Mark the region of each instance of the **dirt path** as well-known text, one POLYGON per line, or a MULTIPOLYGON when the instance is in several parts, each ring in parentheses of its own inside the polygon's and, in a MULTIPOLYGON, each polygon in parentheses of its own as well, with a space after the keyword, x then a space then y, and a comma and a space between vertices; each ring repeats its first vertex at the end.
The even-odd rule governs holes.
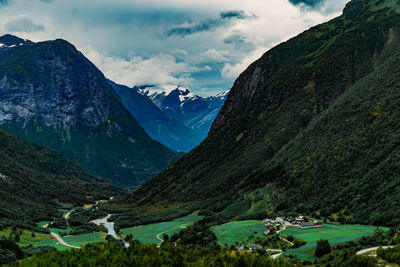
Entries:
POLYGON ((51 234, 61 245, 72 248, 81 249, 81 247, 73 246, 68 244, 57 234, 53 232, 51 232, 51 234))
POLYGON ((280 240, 281 239, 286 242, 290 244, 292 246, 295 244, 291 242, 284 238, 280 236, 280 240))
MULTIPOLYGON (((159 241, 160 239, 160 242, 157 247, 159 247, 164 240, 159 236, 161 235, 168 232, 177 229, 175 228, 172 229, 169 229, 166 231, 160 233, 156 236, 159 241)), ((183 229, 186 228, 186 224, 183 224, 178 227, 183 229)))
MULTIPOLYGON (((379 246, 377 247, 373 247, 361 250, 356 252, 356 255, 361 255, 368 252, 377 250, 379 248, 386 249, 395 247, 393 246, 379 246)), ((376 256, 375 254, 374 256, 376 256)))
POLYGON ((282 252, 280 253, 271 255, 271 258, 275 259, 279 257, 281 254, 282 256, 282 252))
POLYGON ((64 216, 65 219, 69 219, 69 218, 71 214, 74 210, 71 210, 67 212, 64 216))

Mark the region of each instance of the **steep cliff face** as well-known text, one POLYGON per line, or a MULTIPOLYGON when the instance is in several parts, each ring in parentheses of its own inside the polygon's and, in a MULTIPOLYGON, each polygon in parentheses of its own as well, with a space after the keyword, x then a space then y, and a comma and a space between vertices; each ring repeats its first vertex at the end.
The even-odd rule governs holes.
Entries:
MULTIPOLYGON (((14 38, 15 44, 8 44, 0 48, 0 127, 23 138, 51 147, 65 154, 92 172, 120 185, 127 186, 136 185, 147 179, 178 158, 178 155, 150 138, 124 107, 101 72, 72 45, 62 39, 38 43, 34 43, 27 41, 21 43, 22 39, 14 38)), ((0 43, 6 43, 11 37, 5 36, 0 38, 0 43)))
POLYGON ((378 158, 379 150, 366 155, 362 147, 352 148, 351 143, 355 137, 374 145, 373 139, 382 145, 379 136, 397 130, 394 116, 388 116, 386 126, 380 128, 376 125, 370 128, 363 119, 358 120, 356 114, 380 114, 377 100, 383 100, 387 98, 378 81, 390 84, 390 95, 396 96, 396 54, 399 50, 400 9, 397 1, 354 0, 346 7, 343 15, 309 30, 267 52, 238 77, 207 138, 202 144, 157 176, 141 186, 127 202, 138 206, 150 203, 181 203, 187 212, 200 208, 209 212, 216 212, 227 217, 263 216, 267 213, 282 211, 311 212, 327 208, 326 213, 349 209, 358 221, 368 220, 372 223, 380 223, 366 216, 370 211, 388 212, 386 224, 395 223, 394 210, 382 202, 390 201, 399 202, 397 195, 399 190, 398 179, 386 174, 377 178, 385 187, 380 193, 373 190, 374 185, 365 182, 371 169, 388 159, 378 158), (371 81, 366 92, 355 86, 364 79, 371 81), (318 128, 312 123, 322 116, 332 117, 330 120, 319 121, 318 128), (351 194, 358 197, 356 201, 348 198, 338 201, 343 196, 351 194), (379 198, 383 191, 389 197, 384 200, 371 201, 379 198), (308 147, 319 153, 304 152, 297 153, 308 147), (330 130, 336 128, 332 141, 328 138, 330 130), (358 102, 368 95, 365 106, 358 102), (355 131, 354 136, 347 134, 350 128, 355 131), (386 190, 389 184, 394 186, 394 191, 386 190), (340 108, 333 105, 341 98, 340 108), (373 165, 365 164, 367 159, 373 160, 373 165), (344 155, 352 155, 347 162, 344 155), (344 92, 354 92, 351 97, 344 92), (353 121, 351 128, 347 121, 353 121), (349 177, 345 172, 354 174, 349 177), (361 211, 357 208, 366 207, 361 211))

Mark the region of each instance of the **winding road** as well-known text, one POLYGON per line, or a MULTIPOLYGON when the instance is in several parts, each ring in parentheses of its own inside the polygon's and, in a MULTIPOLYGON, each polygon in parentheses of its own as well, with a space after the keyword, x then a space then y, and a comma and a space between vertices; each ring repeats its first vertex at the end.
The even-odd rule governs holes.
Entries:
MULTIPOLYGON (((356 255, 361 255, 368 252, 373 251, 374 251, 380 248, 385 249, 392 248, 395 246, 376 246, 378 247, 373 247, 361 250, 356 252, 356 255)), ((374 256, 376 256, 375 254, 374 256)))
POLYGON ((75 246, 70 245, 65 242, 59 235, 53 232, 51 232, 51 235, 62 245, 68 247, 77 249, 81 249, 81 247, 75 246))

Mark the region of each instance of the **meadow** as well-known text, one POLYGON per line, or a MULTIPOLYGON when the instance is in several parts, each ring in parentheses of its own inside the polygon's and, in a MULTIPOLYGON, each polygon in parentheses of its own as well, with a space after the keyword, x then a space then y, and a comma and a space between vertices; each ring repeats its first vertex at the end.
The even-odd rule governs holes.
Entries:
POLYGON ((218 243, 221 245, 228 245, 235 244, 236 242, 240 243, 244 242, 249 243, 253 241, 258 237, 263 237, 264 235, 263 233, 265 229, 262 221, 258 220, 248 220, 244 221, 235 221, 220 225, 212 227, 213 231, 217 237, 218 243))
POLYGON ((122 234, 125 236, 132 234, 134 239, 136 239, 143 243, 152 244, 161 244, 164 232, 170 236, 176 233, 190 225, 192 225, 197 221, 202 219, 202 216, 193 215, 189 215, 181 218, 176 219, 172 221, 156 223, 152 224, 121 229, 122 234))
MULTIPOLYGON (((78 246, 82 247, 88 244, 92 243, 105 242, 105 234, 101 232, 95 232, 93 233, 85 234, 70 236, 61 237, 66 243, 71 245, 74 246, 78 246)), ((36 246, 50 246, 54 247, 58 250, 65 250, 70 248, 60 245, 58 241, 50 236, 53 239, 44 240, 42 241, 29 243, 29 245, 36 246)), ((23 244, 28 246, 28 243, 23 244)))
MULTIPOLYGON (((319 228, 304 229, 300 229, 296 227, 288 227, 280 234, 284 236, 287 235, 291 235, 299 239, 303 240, 307 242, 307 244, 298 248, 289 250, 283 255, 295 255, 303 260, 312 261, 312 262, 317 259, 314 255, 314 250, 316 246, 316 242, 320 239, 327 239, 331 246, 357 239, 361 238, 363 236, 367 236, 372 235, 374 231, 377 227, 373 226, 357 225, 339 225, 325 224, 319 228)), ((381 227, 382 230, 387 230, 387 228, 381 227)))

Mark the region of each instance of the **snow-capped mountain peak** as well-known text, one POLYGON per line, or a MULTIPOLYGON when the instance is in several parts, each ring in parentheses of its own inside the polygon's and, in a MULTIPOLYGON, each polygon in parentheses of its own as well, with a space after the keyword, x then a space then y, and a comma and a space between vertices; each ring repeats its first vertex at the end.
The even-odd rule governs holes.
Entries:
POLYGON ((9 34, 7 34, 0 37, 0 48, 11 48, 24 45, 25 44, 31 44, 34 42, 28 41, 30 40, 20 38, 9 34))

